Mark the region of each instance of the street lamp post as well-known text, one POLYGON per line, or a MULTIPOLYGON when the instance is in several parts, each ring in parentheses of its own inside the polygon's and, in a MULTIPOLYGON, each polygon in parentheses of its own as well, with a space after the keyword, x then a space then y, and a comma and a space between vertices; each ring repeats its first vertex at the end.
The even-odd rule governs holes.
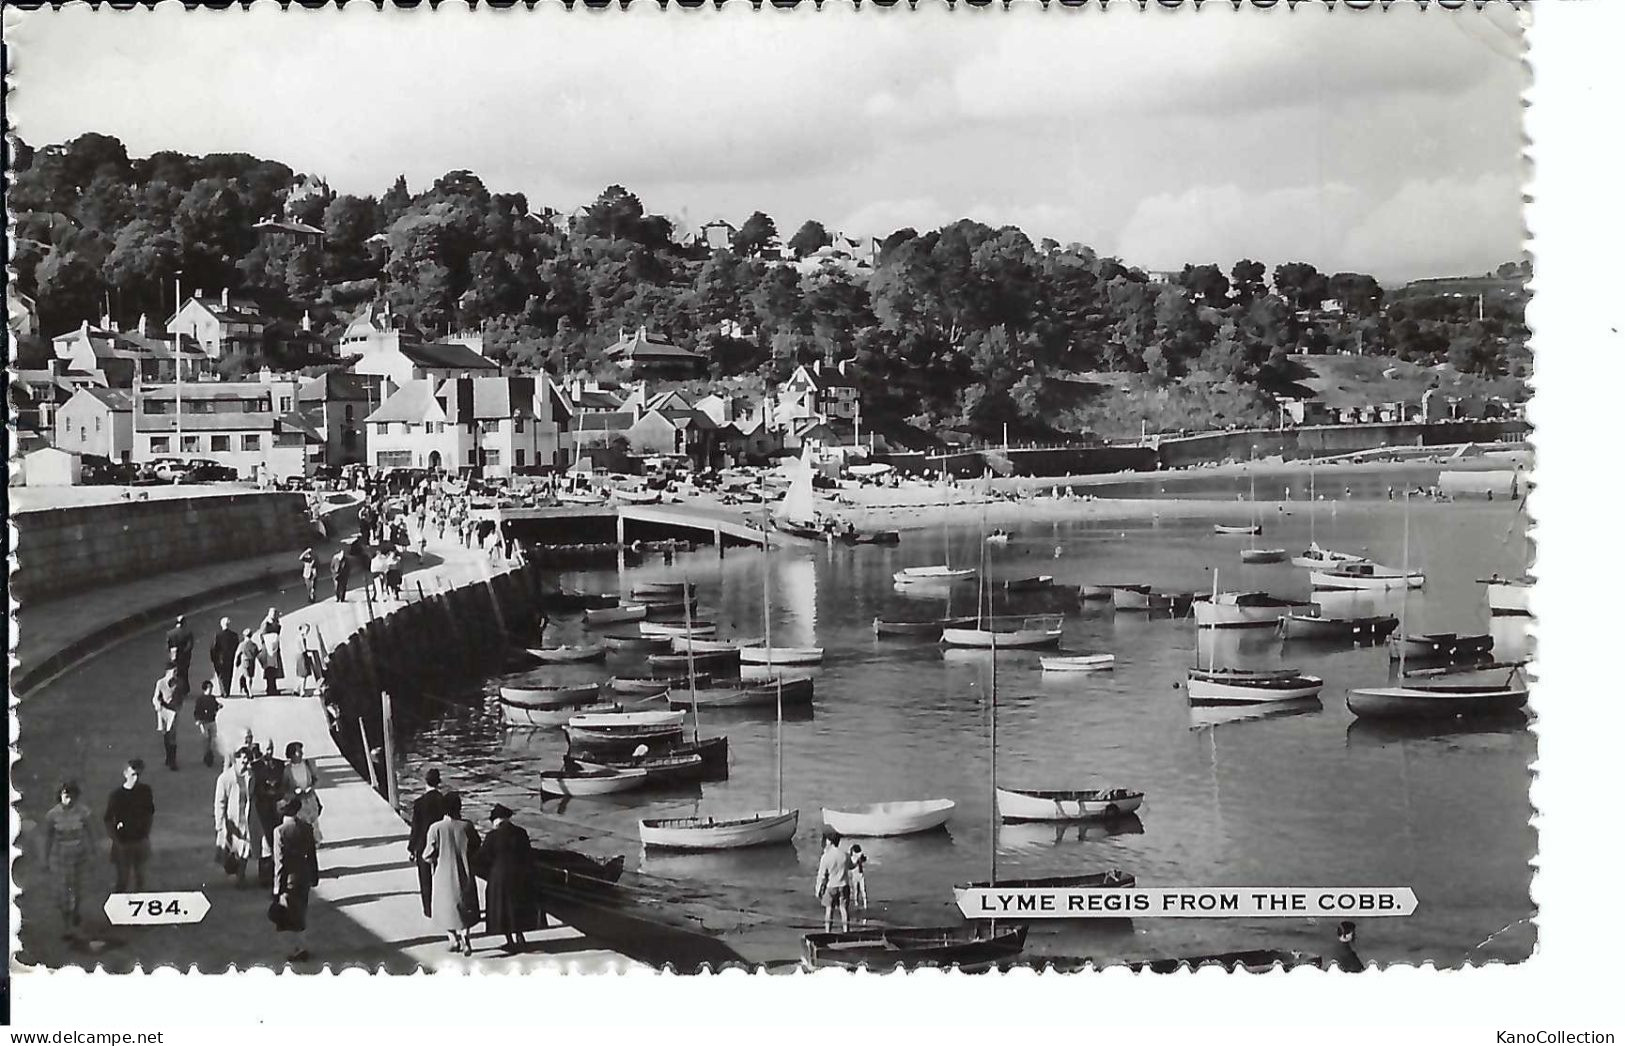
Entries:
POLYGON ((175 367, 176 443, 175 450, 176 456, 180 457, 182 452, 183 426, 182 415, 181 334, 178 319, 182 307, 181 292, 181 270, 176 270, 174 274, 177 307, 177 325, 174 335, 175 367))

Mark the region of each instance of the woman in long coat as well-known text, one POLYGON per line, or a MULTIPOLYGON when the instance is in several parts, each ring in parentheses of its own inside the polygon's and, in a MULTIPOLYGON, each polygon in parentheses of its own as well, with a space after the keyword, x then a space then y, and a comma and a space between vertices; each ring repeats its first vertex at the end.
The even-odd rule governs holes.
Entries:
POLYGON ((480 845, 480 837, 474 826, 461 817, 461 798, 454 793, 446 797, 444 817, 430 828, 422 858, 432 867, 431 920, 433 925, 447 934, 451 950, 471 955, 469 931, 480 919, 480 906, 474 864, 480 845))
POLYGON ((266 692, 269 696, 278 694, 278 682, 283 673, 281 650, 281 625, 276 608, 271 607, 261 624, 258 635, 262 669, 266 683, 266 692))
POLYGON ((263 849, 262 825, 254 803, 254 784, 251 749, 244 747, 236 751, 217 779, 214 801, 214 820, 216 832, 216 857, 228 873, 236 876, 239 888, 245 885, 248 867, 252 863, 257 865, 263 849))
POLYGON ((497 803, 489 814, 494 826, 480 846, 475 869, 487 880, 485 912, 486 932, 504 934, 508 950, 520 949, 527 945, 523 933, 537 929, 538 906, 531 884, 531 852, 529 834, 512 822, 513 810, 497 803))
POLYGON ((84 803, 80 802, 80 789, 75 781, 64 782, 59 791, 60 804, 48 811, 44 819, 44 864, 55 875, 56 899, 64 924, 64 938, 77 941, 80 927, 80 901, 84 891, 85 872, 89 866, 95 838, 91 816, 84 803))

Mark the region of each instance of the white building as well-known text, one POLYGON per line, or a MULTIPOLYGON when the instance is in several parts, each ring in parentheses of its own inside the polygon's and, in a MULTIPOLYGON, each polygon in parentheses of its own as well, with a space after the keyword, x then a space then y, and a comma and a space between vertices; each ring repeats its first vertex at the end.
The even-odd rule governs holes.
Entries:
POLYGON ((308 473, 307 433, 297 415, 298 377, 279 378, 266 375, 259 381, 182 383, 178 391, 174 385, 143 385, 137 392, 134 407, 133 460, 138 463, 169 457, 208 460, 236 470, 240 478, 251 479, 263 473, 276 480, 308 473), (181 409, 177 425, 177 399, 181 409))
POLYGON ((366 420, 369 463, 376 468, 417 468, 475 472, 488 477, 510 476, 517 470, 562 467, 566 462, 570 412, 564 397, 546 376, 457 378, 448 380, 416 379, 399 386, 366 420))
POLYGON ((232 304, 229 290, 222 289, 217 301, 203 298, 201 290, 195 292, 168 321, 165 329, 171 334, 181 334, 191 339, 212 359, 218 360, 224 355, 246 355, 257 351, 263 342, 266 321, 256 304, 246 301, 232 304))
POLYGON ((98 388, 79 388, 56 412, 54 446, 80 454, 100 456, 116 462, 130 462, 134 445, 133 416, 134 395, 127 390, 98 388))
POLYGON ((389 311, 386 303, 372 303, 364 307, 350 322, 340 339, 338 350, 341 357, 357 358, 351 369, 356 374, 379 376, 399 387, 411 381, 430 379, 441 381, 462 377, 495 377, 501 368, 483 355, 483 337, 477 332, 465 332, 439 340, 426 339, 409 325, 402 322, 389 311))

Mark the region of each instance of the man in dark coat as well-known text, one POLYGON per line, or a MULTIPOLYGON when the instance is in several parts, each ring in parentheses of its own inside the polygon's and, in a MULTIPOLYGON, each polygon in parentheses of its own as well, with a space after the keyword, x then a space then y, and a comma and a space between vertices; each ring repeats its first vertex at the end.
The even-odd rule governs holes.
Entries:
POLYGON ((184 689, 191 690, 190 668, 195 639, 194 634, 186 625, 185 616, 176 616, 174 627, 166 635, 166 643, 169 653, 169 662, 177 667, 177 672, 184 689))
POLYGON ((1364 970, 1365 964, 1355 950, 1356 928, 1354 922, 1344 921, 1337 925, 1337 943, 1331 954, 1332 963, 1345 972, 1358 973, 1364 970))
POLYGON ((529 836, 523 829, 512 823, 513 810, 497 803, 489 815, 494 826, 481 845, 475 860, 476 873, 487 879, 485 910, 487 932, 505 934, 505 950, 514 951, 525 948, 524 933, 537 929, 538 904, 531 885, 531 853, 529 836))
POLYGON ((335 599, 341 602, 346 601, 346 594, 350 576, 351 566, 348 548, 341 546, 334 554, 330 563, 330 571, 335 591, 335 599))
POLYGON ((235 656, 240 642, 240 635, 231 628, 230 618, 223 617, 220 621, 220 628, 210 646, 209 657, 219 683, 220 697, 230 697, 235 656))
POLYGON ((320 881, 316 842, 311 826, 297 817, 302 803, 298 797, 288 797, 277 806, 281 821, 273 834, 273 891, 278 912, 278 931, 293 934, 292 950, 288 957, 290 961, 301 961, 310 958, 305 939, 306 921, 311 890, 320 881))
POLYGON ((438 769, 430 769, 424 777, 429 789, 413 802, 411 825, 408 848, 410 857, 417 869, 423 911, 426 918, 431 916, 432 878, 432 867, 422 859, 429 829, 445 815, 446 794, 441 787, 441 776, 438 769))

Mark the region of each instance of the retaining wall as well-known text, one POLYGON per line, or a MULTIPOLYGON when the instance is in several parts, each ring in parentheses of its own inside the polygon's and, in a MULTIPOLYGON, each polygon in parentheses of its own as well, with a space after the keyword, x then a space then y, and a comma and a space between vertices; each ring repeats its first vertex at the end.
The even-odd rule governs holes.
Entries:
POLYGON ((95 587, 162 573, 306 547, 320 535, 308 518, 305 495, 296 493, 248 492, 193 498, 119 502, 22 512, 12 516, 18 569, 10 580, 18 599, 59 597, 95 587))
POLYGON ((1258 458, 1280 456, 1288 460, 1333 455, 1390 446, 1435 446, 1468 443, 1488 443, 1523 440, 1531 429, 1527 423, 1519 421, 1463 421, 1455 422, 1313 426, 1260 430, 1241 430, 1159 440, 1156 455, 1162 469, 1219 462, 1248 460, 1255 447, 1258 458))

